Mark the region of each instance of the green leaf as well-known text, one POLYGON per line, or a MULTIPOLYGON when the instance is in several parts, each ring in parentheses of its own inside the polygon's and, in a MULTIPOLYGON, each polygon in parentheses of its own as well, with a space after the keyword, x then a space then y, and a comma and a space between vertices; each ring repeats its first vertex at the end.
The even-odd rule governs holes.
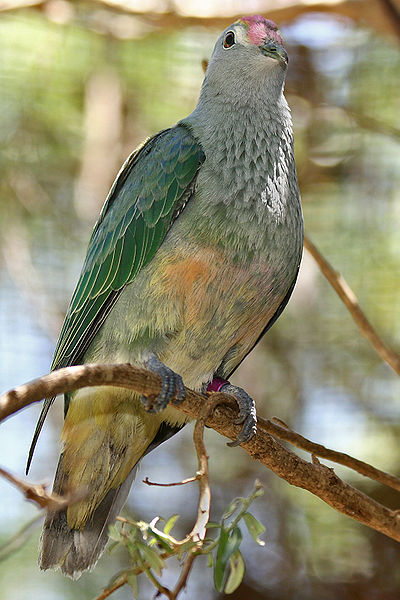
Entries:
POLYGON ((217 528, 221 528, 221 524, 219 523, 209 521, 206 526, 207 529, 217 528))
POLYGON ((169 552, 173 552, 173 539, 159 531, 149 525, 149 529, 153 537, 150 540, 148 545, 153 546, 158 543, 163 549, 169 552))
POLYGON ((138 583, 138 577, 134 574, 132 573, 128 575, 127 580, 128 585, 131 587, 132 591, 132 595, 134 598, 138 598, 138 590, 139 592, 138 583))
POLYGON ((114 525, 110 525, 109 528, 108 534, 110 539, 114 541, 119 543, 123 543, 124 542, 124 538, 121 533, 119 529, 114 525))
POLYGON ((261 483, 257 478, 255 481, 254 489, 251 496, 254 500, 255 499, 264 495, 264 491, 263 487, 261 483))
POLYGON ((138 550, 137 545, 137 541, 132 541, 134 542, 128 541, 126 544, 126 548, 133 562, 136 562, 137 558, 137 552, 138 550))
POLYGON ((155 571, 160 576, 165 565, 164 561, 158 554, 155 550, 151 548, 140 542, 137 542, 137 546, 139 549, 142 557, 144 561, 148 563, 149 567, 155 571))
POLYGON ((228 542, 229 534, 227 530, 223 529, 222 528, 217 549, 217 554, 214 565, 214 584, 217 591, 222 591, 224 582, 226 562, 228 562, 223 560, 226 547, 228 542))
POLYGON ((261 540, 257 537, 265 532, 265 526, 259 521, 250 513, 246 512, 243 516, 243 519, 247 527, 250 534, 256 542, 258 544, 261 546, 265 546, 265 542, 261 540))
POLYGON ((110 555, 121 545, 117 542, 113 542, 113 543, 108 545, 107 547, 107 551, 110 555))
POLYGON ((231 501, 231 502, 225 511, 222 516, 222 520, 225 520, 231 516, 236 510, 239 506, 241 502, 242 498, 236 498, 231 501))
POLYGON ((225 585, 229 572, 229 562, 232 556, 238 549, 242 540, 242 535, 240 530, 237 526, 230 530, 222 529, 218 545, 214 568, 214 583, 217 590, 221 592, 224 590, 225 585))
POLYGON ((168 535, 172 529, 179 517, 180 516, 175 514, 168 519, 163 529, 164 533, 168 535))
POLYGON ((229 564, 230 571, 224 590, 225 594, 231 594, 238 588, 242 581, 244 576, 245 570, 245 564, 242 555, 238 549, 231 557, 229 564))

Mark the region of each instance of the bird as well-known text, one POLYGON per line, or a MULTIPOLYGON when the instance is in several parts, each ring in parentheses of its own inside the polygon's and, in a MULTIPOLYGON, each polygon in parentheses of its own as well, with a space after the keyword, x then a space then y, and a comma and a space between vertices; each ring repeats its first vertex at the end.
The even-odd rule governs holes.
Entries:
MULTIPOLYGON (((92 232, 80 277, 68 308, 54 356, 51 370, 84 363, 133 363, 151 370, 162 378, 159 397, 146 398, 130 390, 110 387, 85 388, 65 395, 61 451, 53 488, 58 495, 84 491, 75 501, 57 512, 48 511, 42 532, 39 565, 41 569, 57 568, 74 579, 95 565, 108 540, 108 529, 123 507, 135 475, 135 469, 141 458, 180 430, 189 420, 177 407, 185 396, 185 386, 201 392, 223 390, 237 399, 241 432, 231 445, 243 444, 255 434, 257 417, 254 401, 245 391, 229 382, 230 376, 281 314, 293 291, 300 266, 303 243, 303 219, 294 157, 291 113, 283 93, 288 59, 277 24, 259 14, 240 18, 224 30, 216 42, 204 78, 197 105, 190 115, 152 136, 129 156, 115 179, 92 232)), ((45 401, 29 452, 27 471, 43 424, 54 398, 45 401)))

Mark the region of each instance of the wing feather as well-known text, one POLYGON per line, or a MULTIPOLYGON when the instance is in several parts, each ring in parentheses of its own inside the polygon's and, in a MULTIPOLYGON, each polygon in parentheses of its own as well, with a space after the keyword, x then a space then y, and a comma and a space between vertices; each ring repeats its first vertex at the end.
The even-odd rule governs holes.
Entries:
POLYGON ((127 160, 111 190, 91 237, 87 255, 77 287, 70 305, 55 353, 52 368, 74 364, 82 359, 82 348, 86 349, 85 338, 76 352, 76 340, 96 323, 96 311, 101 311, 107 303, 108 295, 113 291, 120 292, 150 260, 162 242, 178 211, 186 204, 188 191, 192 192, 192 183, 204 158, 201 146, 186 127, 179 125, 153 137, 137 152, 127 160))
MULTIPOLYGON (((124 287, 133 281, 137 274, 151 259, 163 241, 168 230, 192 195, 197 173, 205 157, 201 146, 186 126, 179 124, 152 137, 124 163, 107 197, 90 239, 86 258, 63 325, 52 363, 52 369, 79 363, 124 287)), ((53 399, 47 399, 38 422, 29 454, 27 470, 43 423, 53 399)))

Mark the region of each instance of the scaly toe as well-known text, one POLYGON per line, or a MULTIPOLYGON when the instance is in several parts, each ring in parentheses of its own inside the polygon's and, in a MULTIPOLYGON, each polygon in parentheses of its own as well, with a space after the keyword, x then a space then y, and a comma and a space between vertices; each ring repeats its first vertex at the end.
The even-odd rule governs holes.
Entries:
POLYGON ((171 402, 175 405, 178 405, 182 403, 186 396, 186 390, 181 376, 175 373, 174 372, 175 378, 175 382, 176 396, 174 400, 171 402))
POLYGON ((175 400, 172 402, 175 404, 179 404, 184 400, 186 391, 181 376, 177 374, 165 365, 152 353, 145 363, 145 366, 161 377, 161 390, 159 394, 156 398, 152 397, 148 398, 144 396, 141 396, 141 400, 146 411, 152 413, 157 413, 165 409, 169 402, 176 396, 175 400))
POLYGON ((248 442, 256 433, 256 424, 250 416, 244 424, 242 429, 235 440, 227 443, 228 446, 233 447, 239 446, 240 444, 248 442))
POLYGON ((234 420, 235 424, 243 424, 242 430, 237 437, 237 439, 226 444, 231 447, 234 447, 249 441, 255 434, 257 429, 257 420, 255 403, 253 399, 241 388, 228 383, 222 386, 221 391, 233 395, 237 402, 239 409, 239 416, 234 420))

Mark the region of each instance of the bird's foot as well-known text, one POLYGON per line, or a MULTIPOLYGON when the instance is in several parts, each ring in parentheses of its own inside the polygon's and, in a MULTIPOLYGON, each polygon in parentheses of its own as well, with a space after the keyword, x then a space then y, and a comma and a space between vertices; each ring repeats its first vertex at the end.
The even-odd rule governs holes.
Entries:
POLYGON ((208 386, 206 391, 220 391, 224 393, 230 394, 235 397, 239 408, 239 414, 234 424, 243 424, 242 430, 234 441, 228 443, 227 445, 232 447, 237 446, 250 440, 255 435, 257 427, 257 420, 255 402, 243 389, 230 383, 230 382, 218 377, 215 377, 208 386))
POLYGON ((185 399, 186 393, 185 387, 181 376, 174 372, 163 363, 152 353, 144 363, 144 366, 160 376, 162 381, 161 386, 161 391, 157 397, 151 397, 141 396, 141 401, 146 411, 150 413, 157 413, 166 408, 170 401, 174 404, 179 404, 185 399))

